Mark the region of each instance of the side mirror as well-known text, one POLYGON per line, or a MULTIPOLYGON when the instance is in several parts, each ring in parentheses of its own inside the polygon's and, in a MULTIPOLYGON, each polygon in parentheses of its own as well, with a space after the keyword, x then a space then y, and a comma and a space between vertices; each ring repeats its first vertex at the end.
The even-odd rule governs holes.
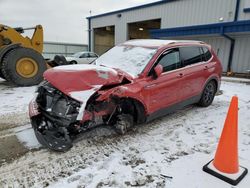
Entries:
POLYGON ((154 74, 156 78, 160 76, 162 74, 163 70, 163 69, 162 65, 158 64, 154 69, 154 73, 156 74, 154 74))

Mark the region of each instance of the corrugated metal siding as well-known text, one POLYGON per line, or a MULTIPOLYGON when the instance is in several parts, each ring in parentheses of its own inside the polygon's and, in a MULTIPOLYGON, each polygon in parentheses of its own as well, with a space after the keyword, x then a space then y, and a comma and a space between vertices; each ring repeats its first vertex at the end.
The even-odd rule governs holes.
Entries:
MULTIPOLYGON (((234 20, 236 4, 237 0, 176 0, 178 1, 168 2, 168 3, 140 9, 133 10, 121 13, 121 18, 116 17, 118 13, 101 17, 91 19, 91 29, 95 28, 113 25, 115 26, 115 44, 121 43, 127 40, 127 24, 133 22, 155 19, 161 19, 161 28, 169 28, 185 26, 209 24, 210 23, 218 23, 221 17, 225 23, 234 20)), ((250 47, 250 36, 236 37, 235 51, 232 64, 232 69, 234 72, 243 73, 250 69, 250 55, 249 51, 250 47)), ((230 42, 227 38, 211 36, 209 37, 189 38, 191 39, 200 40, 212 45, 213 49, 217 52, 220 59, 223 65, 223 71, 226 72, 228 63, 230 48, 230 42)), ((245 8, 250 8, 249 3, 250 0, 241 0, 238 17, 238 20, 250 20, 250 13, 246 13, 242 10, 245 8)), ((93 47, 93 31, 92 33, 92 49, 93 47)), ((187 37, 183 38, 187 40, 187 37)))
POLYGON ((50 58, 50 59, 54 58, 55 55, 61 55, 68 56, 80 51, 87 51, 87 45, 83 45, 67 43, 48 42, 44 42, 44 47, 43 54, 44 58, 50 58))
POLYGON ((233 72, 242 73, 247 73, 247 70, 250 70, 250 35, 246 36, 236 37, 235 46, 235 50, 233 58, 232 66, 232 70, 233 72))
POLYGON ((250 20, 250 13, 248 12, 244 12, 243 9, 246 8, 250 8, 250 0, 241 0, 239 14, 239 18, 237 19, 242 20, 250 20))
POLYGON ((110 25, 115 25, 115 44, 123 42, 127 40, 127 23, 146 20, 155 19, 161 18, 161 28, 167 28, 184 26, 193 25, 205 24, 218 22, 221 17, 223 17, 225 21, 233 21, 234 17, 235 8, 236 0, 181 0, 177 1, 169 2, 168 3, 151 7, 144 8, 121 13, 122 15, 119 19, 116 14, 91 19, 91 25, 92 29, 95 28, 102 27, 110 25))

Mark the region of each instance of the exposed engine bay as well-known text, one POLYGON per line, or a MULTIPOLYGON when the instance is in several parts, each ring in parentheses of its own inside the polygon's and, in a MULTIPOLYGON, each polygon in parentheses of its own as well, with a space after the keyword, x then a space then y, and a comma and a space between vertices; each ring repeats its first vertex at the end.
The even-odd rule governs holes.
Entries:
POLYGON ((34 100, 29 104, 30 112, 31 122, 38 140, 43 146, 56 151, 68 151, 72 146, 72 142, 76 135, 99 125, 113 125, 117 132, 123 134, 133 125, 134 121, 133 115, 136 114, 134 104, 114 96, 110 96, 107 100, 99 101, 95 100, 101 95, 97 92, 95 92, 86 103, 84 113, 81 120, 77 118, 81 110, 82 103, 66 95, 54 87, 49 82, 45 81, 37 87, 37 95, 34 100))

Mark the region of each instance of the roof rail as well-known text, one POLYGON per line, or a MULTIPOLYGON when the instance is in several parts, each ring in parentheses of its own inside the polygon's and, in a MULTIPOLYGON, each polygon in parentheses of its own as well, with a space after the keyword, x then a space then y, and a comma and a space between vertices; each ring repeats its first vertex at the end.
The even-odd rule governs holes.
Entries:
POLYGON ((206 43, 202 41, 190 40, 178 40, 174 41, 168 44, 182 43, 195 43, 206 44, 206 43))

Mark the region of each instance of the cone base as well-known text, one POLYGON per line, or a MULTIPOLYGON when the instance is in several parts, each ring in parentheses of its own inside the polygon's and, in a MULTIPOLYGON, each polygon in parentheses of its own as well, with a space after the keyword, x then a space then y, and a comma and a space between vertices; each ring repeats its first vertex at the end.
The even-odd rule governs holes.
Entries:
POLYGON ((245 168, 240 166, 239 172, 235 174, 229 174, 221 172, 214 167, 212 163, 213 160, 212 160, 209 162, 204 166, 203 167, 203 171, 204 171, 224 181, 232 185, 237 185, 245 176, 248 172, 249 171, 245 168))

